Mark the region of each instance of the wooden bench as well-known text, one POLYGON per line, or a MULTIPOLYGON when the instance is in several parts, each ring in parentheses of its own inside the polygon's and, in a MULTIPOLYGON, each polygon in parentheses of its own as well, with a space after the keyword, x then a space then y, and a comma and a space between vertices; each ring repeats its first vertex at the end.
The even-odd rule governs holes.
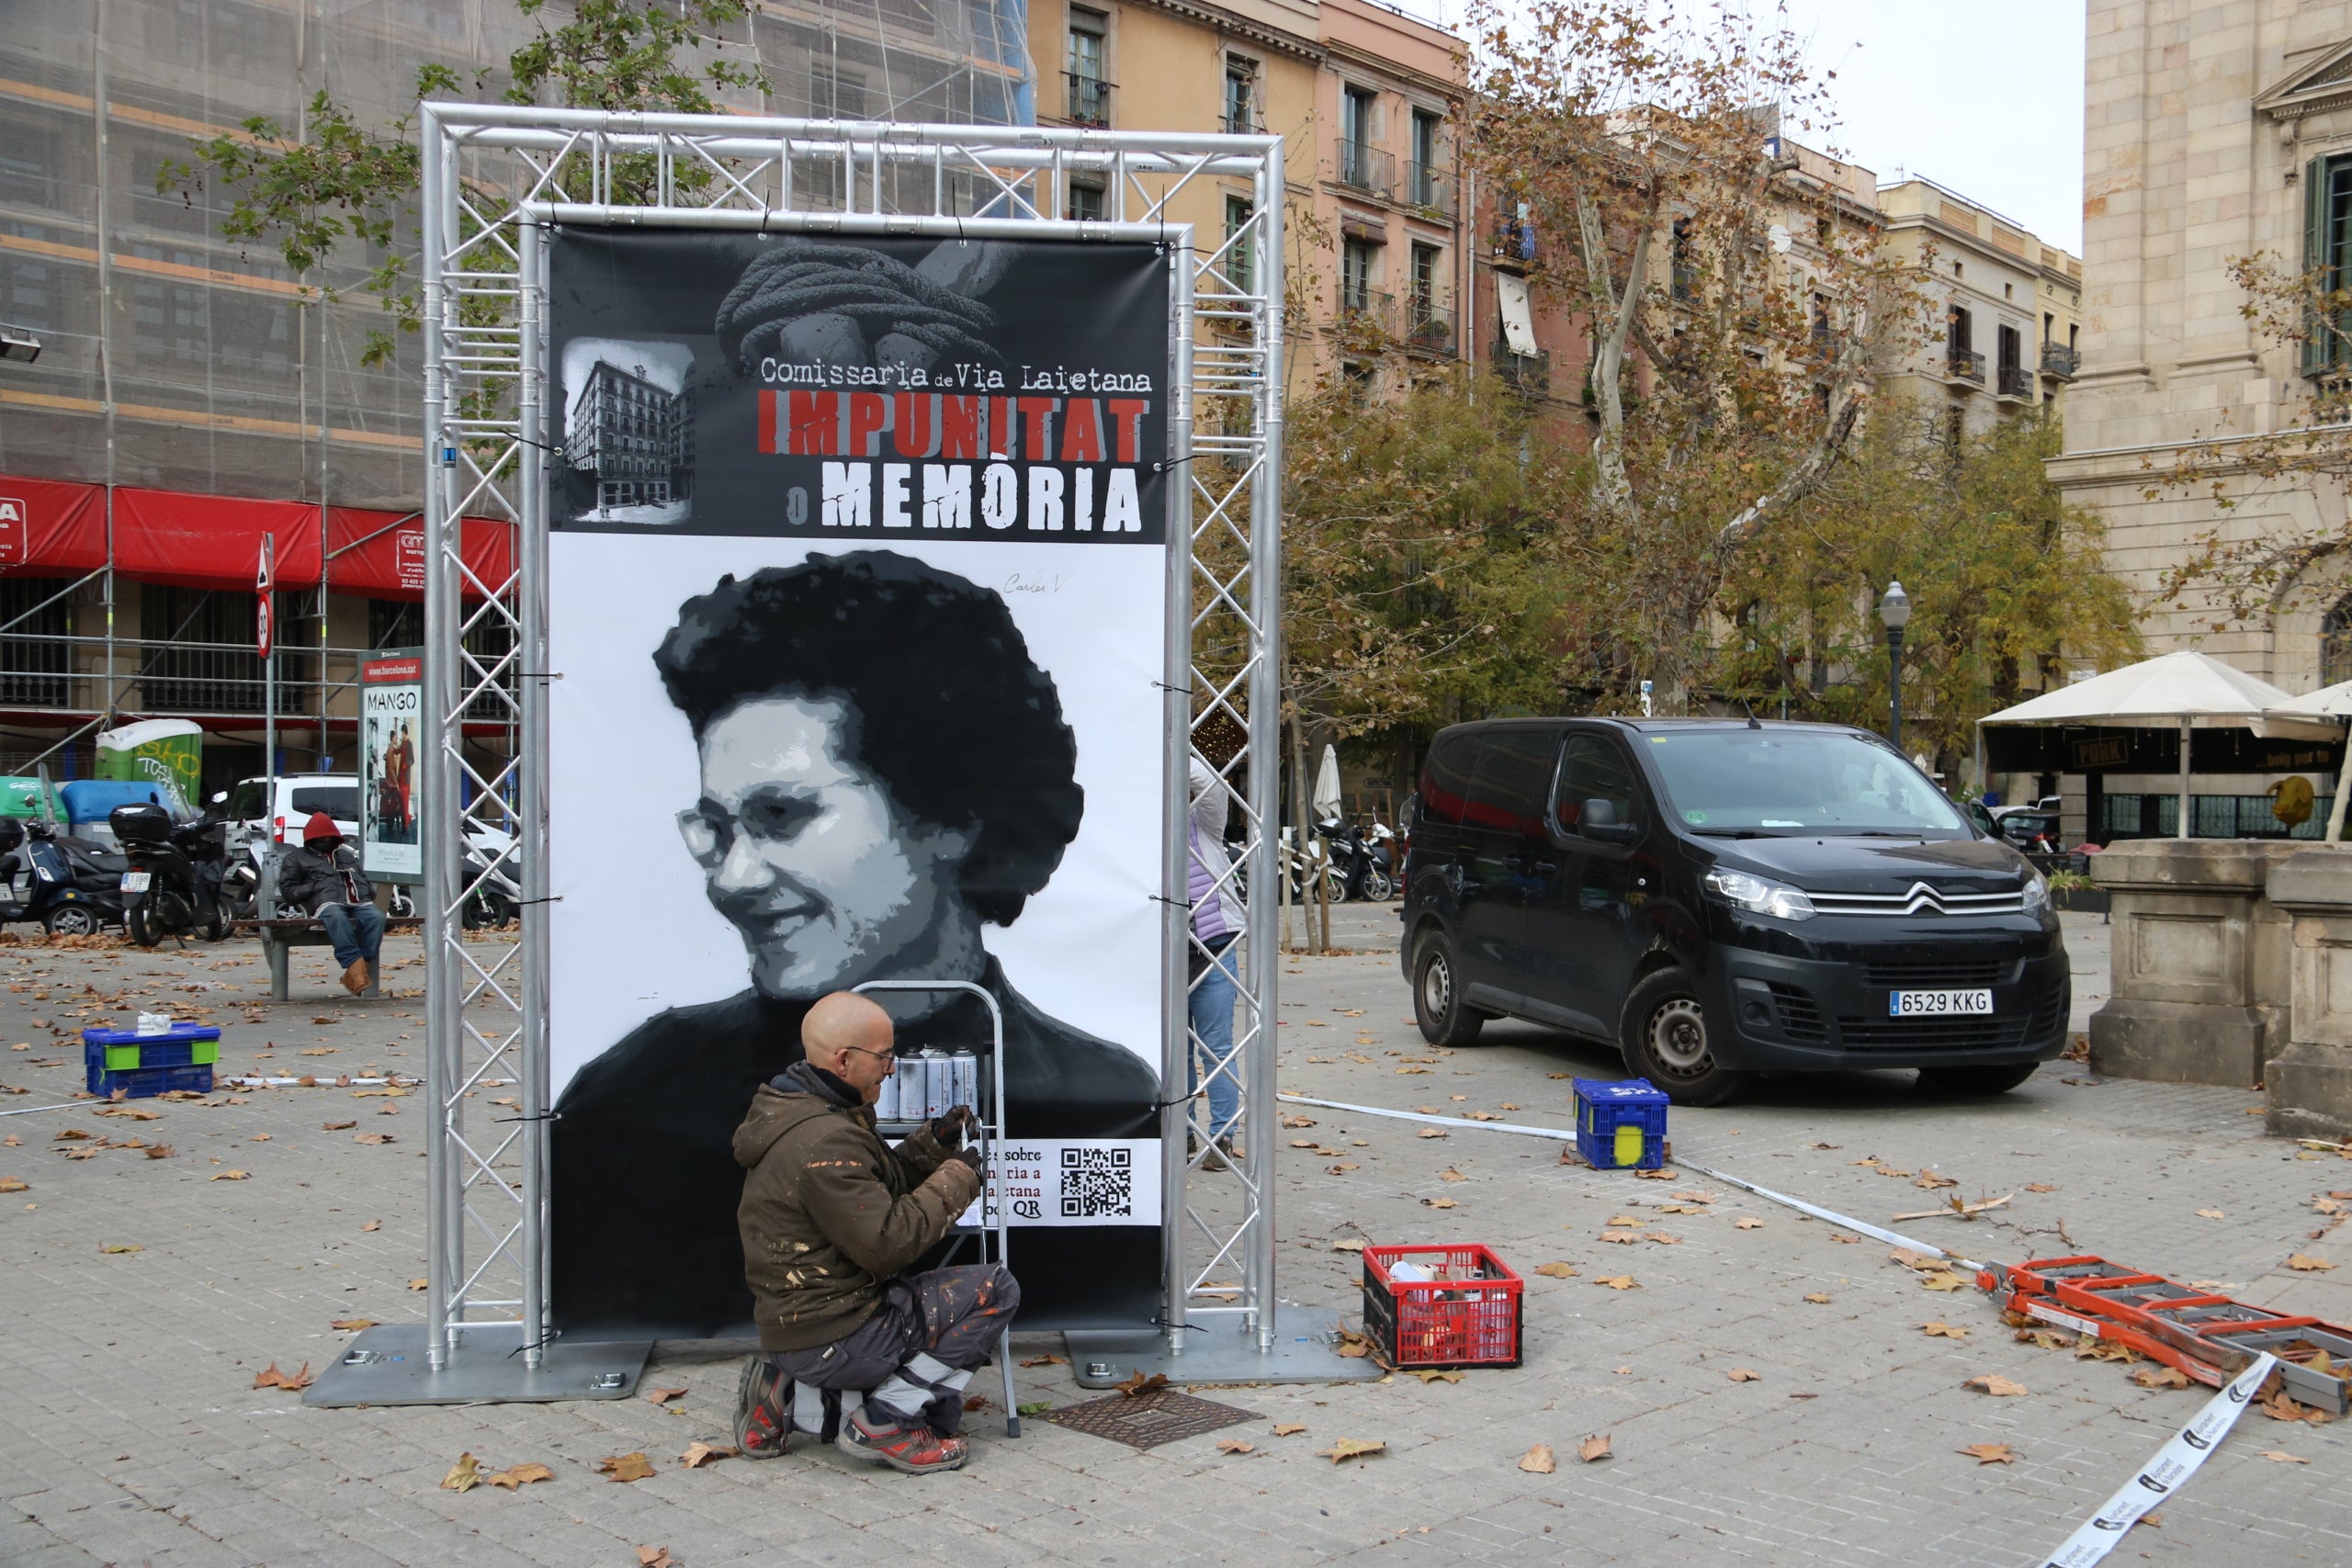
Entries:
MULTIPOLYGON (((281 916, 278 912, 277 887, 282 846, 273 846, 264 853, 255 904, 257 917, 232 921, 233 929, 254 931, 260 938, 270 976, 272 999, 281 1002, 288 1000, 288 955, 294 947, 332 947, 322 922, 313 915, 281 916)), ((423 924, 422 916, 385 917, 386 934, 397 930, 416 929, 423 924)), ((369 978, 364 995, 380 997, 381 961, 369 965, 369 978)))

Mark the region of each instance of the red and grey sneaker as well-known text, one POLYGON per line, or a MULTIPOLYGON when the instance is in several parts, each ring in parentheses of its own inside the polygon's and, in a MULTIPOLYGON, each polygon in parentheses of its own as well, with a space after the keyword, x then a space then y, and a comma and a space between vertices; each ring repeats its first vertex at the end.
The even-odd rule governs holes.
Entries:
POLYGON ((790 1431, 790 1414, 784 1398, 788 1380, 762 1356, 749 1357, 740 1382, 733 1427, 736 1446, 745 1459, 767 1459, 786 1453, 790 1431))
POLYGON ((921 1422, 881 1427, 867 1426, 862 1408, 844 1412, 836 1444, 843 1452, 871 1462, 881 1462, 905 1473, 928 1473, 962 1469, 969 1455, 966 1441, 960 1437, 938 1437, 921 1422))

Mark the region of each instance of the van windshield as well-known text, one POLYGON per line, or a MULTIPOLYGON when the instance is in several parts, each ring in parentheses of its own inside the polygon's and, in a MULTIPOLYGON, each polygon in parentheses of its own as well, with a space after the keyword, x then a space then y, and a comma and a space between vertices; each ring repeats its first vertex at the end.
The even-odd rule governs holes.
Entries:
POLYGON ((1669 807, 1689 829, 1709 834, 1972 836, 1955 807, 1910 765, 1883 747, 1849 734, 1824 731, 1745 728, 1651 734, 1642 738, 1664 784, 1669 807))

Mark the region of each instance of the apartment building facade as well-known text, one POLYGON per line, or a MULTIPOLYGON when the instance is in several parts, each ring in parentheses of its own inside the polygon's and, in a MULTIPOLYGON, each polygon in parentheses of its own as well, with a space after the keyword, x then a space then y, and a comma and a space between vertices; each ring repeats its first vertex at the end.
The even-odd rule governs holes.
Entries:
POLYGON ((1916 269, 1944 328, 1939 337, 1904 355, 1884 381, 1888 390, 1904 393, 1954 434, 1977 434, 2010 413, 2044 405, 2055 411, 2080 362, 2082 262, 1984 205, 1916 175, 1881 184, 1874 194, 1883 254, 1916 269))
MULTIPOLYGON (((39 356, 0 358, 0 774, 42 763, 59 777, 87 770, 93 731, 121 717, 194 717, 207 728, 207 783, 260 767, 264 677, 254 646, 254 581, 262 536, 277 545, 281 763, 294 767, 351 765, 360 655, 421 640, 423 463, 418 343, 408 336, 390 365, 364 364, 366 335, 387 321, 361 284, 372 258, 353 246, 297 278, 269 245, 223 238, 231 192, 169 176, 195 138, 242 137, 252 117, 300 131, 313 95, 327 92, 367 126, 410 112, 418 69, 437 62, 493 96, 508 56, 538 25, 506 0, 12 0, 0 30, 0 321, 39 356), (306 288, 340 290, 336 302, 306 305, 306 288)), ((1027 123, 1034 110, 1021 0, 755 0, 752 14, 705 49, 763 73, 764 86, 721 95, 724 108, 830 117, 1027 123)), ((468 548, 495 581, 512 553, 511 525, 485 517, 468 524, 468 548)), ((663 483, 643 457, 614 483, 663 483)), ((554 0, 541 18, 560 26, 567 0, 554 0)), ((810 187, 795 197, 822 207, 828 193, 810 187)))
MULTIPOLYGON (((1293 311, 1289 384, 1295 392, 1327 376, 1382 377, 1400 367, 1452 362, 1464 352, 1460 323, 1472 289, 1460 124, 1464 94, 1459 39, 1371 0, 1038 0, 1030 12, 1030 48, 1040 67, 1039 122, 1140 130, 1273 132, 1285 138, 1286 281, 1293 311)), ((1193 223, 1204 244, 1222 244, 1250 215, 1251 194, 1237 181, 1178 192, 1170 212, 1193 223)), ((1067 217, 1095 216, 1097 195, 1079 186, 1067 217)))

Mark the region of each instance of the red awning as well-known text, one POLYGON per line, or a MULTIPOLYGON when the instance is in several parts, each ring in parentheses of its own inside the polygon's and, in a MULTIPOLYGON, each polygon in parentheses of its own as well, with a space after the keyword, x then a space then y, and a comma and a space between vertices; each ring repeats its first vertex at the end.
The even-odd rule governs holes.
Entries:
POLYGON ((26 575, 74 575, 102 569, 107 563, 104 486, 0 476, 0 572, 26 575))
POLYGON ((321 570, 320 508, 309 503, 220 497, 193 493, 118 487, 115 491, 115 567, 121 575, 141 581, 206 589, 251 591, 254 582, 261 540, 265 533, 276 536, 276 585, 282 591, 318 586, 321 570))
MULTIPOLYGON (((333 592, 356 593, 377 598, 419 601, 424 597, 426 557, 422 514, 331 507, 328 513, 328 584, 333 592)), ((502 520, 469 516, 464 523, 465 560, 474 577, 493 589, 503 585, 514 570, 514 525, 502 520)), ((470 581, 463 586, 467 598, 481 596, 470 581)))

